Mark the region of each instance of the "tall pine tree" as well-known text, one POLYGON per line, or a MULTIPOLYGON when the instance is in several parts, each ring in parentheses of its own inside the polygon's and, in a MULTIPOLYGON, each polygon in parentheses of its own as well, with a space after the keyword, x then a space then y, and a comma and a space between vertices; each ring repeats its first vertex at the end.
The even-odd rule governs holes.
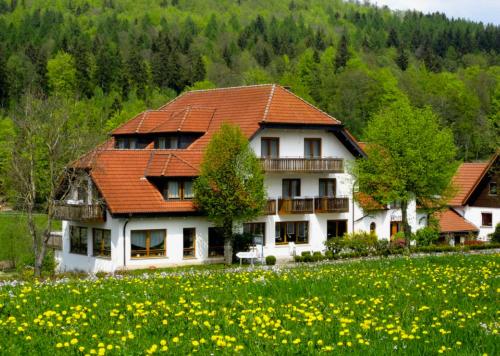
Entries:
POLYGON ((334 65, 335 63, 335 69, 337 73, 340 69, 345 67, 350 57, 350 55, 348 47, 348 42, 346 34, 344 33, 341 38, 339 44, 336 55, 334 65))

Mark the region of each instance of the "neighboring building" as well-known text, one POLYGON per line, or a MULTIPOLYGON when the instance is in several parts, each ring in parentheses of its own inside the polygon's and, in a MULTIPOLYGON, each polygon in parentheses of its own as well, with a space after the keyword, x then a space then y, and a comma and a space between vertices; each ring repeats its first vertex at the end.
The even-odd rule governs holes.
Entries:
POLYGON ((453 179, 453 183, 454 187, 457 191, 454 197, 449 203, 449 210, 439 214, 438 215, 441 233, 452 240, 455 243, 461 243, 469 236, 477 236, 479 240, 487 241, 489 235, 494 231, 495 227, 500 221, 500 197, 498 193, 498 186, 500 182, 500 165, 497 153, 488 162, 476 163, 463 163, 459 168, 453 179))
MULTIPOLYGON (((264 216, 242 225, 244 230, 264 238, 264 255, 289 256, 293 245, 297 252, 324 250, 325 240, 356 230, 375 230, 380 238, 388 238, 398 227, 399 209, 385 209, 367 216, 352 199, 353 179, 346 171, 346 163, 363 156, 363 150, 340 122, 278 85, 253 86, 186 92, 159 109, 143 112, 113 131, 108 141, 75 163, 73 167, 78 173, 78 179, 68 183, 70 194, 57 203, 56 215, 63 220, 63 247, 57 254, 61 270, 112 271, 122 268, 138 268, 223 261, 223 241, 220 231, 195 209, 193 202, 192 181, 197 176, 204 149, 223 122, 240 126, 263 165, 269 201, 264 216)), ((410 221, 416 229, 421 220, 414 211, 410 213, 410 221)))

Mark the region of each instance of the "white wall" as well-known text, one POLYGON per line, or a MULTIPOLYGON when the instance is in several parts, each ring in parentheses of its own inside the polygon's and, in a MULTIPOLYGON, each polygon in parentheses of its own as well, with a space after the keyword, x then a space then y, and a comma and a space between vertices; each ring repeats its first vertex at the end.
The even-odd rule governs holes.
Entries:
POLYGON ((469 221, 475 225, 480 229, 478 239, 485 241, 488 240, 488 234, 493 233, 497 224, 500 223, 500 208, 474 207, 469 206, 465 206, 461 210, 465 219, 469 221), (492 213, 492 226, 490 227, 482 226, 482 213, 492 213))

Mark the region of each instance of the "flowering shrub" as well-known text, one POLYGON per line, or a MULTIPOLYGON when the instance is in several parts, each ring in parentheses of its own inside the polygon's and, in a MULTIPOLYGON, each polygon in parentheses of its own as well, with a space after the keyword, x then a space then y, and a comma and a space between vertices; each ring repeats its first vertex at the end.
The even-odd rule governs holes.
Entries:
POLYGON ((454 256, 369 261, 334 264, 300 265, 293 267, 273 267, 176 272, 153 272, 76 280, 67 279, 41 282, 0 282, 0 347, 0 355, 40 354, 61 355, 135 355, 167 352, 184 355, 197 353, 201 355, 238 353, 247 355, 276 354, 365 354, 382 355, 400 351, 405 354, 416 355, 443 353, 469 355, 496 354, 498 342, 498 302, 497 277, 500 272, 499 255, 454 256))

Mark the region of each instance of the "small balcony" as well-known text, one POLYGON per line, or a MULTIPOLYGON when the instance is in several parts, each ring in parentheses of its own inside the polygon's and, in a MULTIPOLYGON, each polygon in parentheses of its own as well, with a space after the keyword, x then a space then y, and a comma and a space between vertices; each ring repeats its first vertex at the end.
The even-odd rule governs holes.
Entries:
POLYGON ((54 204, 54 218, 61 220, 84 221, 105 221, 105 208, 103 204, 99 203, 95 203, 89 204, 85 203, 75 204, 68 203, 67 201, 56 201, 54 204))
POLYGON ((290 198, 288 199, 278 199, 278 206, 279 214, 312 214, 314 211, 314 198, 290 198))
POLYGON ((275 215, 276 213, 276 205, 277 207, 276 201, 275 199, 271 199, 269 200, 268 200, 266 205, 264 208, 264 215, 275 215))
POLYGON ((343 159, 339 158, 262 158, 261 160, 264 172, 292 172, 315 173, 344 173, 344 164, 343 159))
POLYGON ((316 213, 328 213, 345 212, 349 212, 349 199, 346 197, 318 197, 314 199, 314 208, 316 213))

